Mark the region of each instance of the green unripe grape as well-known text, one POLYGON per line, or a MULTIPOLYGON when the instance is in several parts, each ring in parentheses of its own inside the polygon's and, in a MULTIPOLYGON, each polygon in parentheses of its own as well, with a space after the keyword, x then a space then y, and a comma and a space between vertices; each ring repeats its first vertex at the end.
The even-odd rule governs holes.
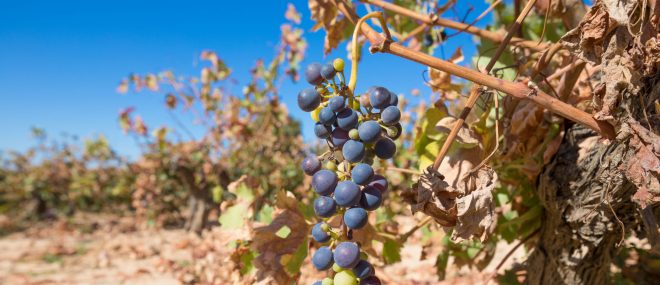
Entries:
POLYGON ((357 285, 358 283, 357 279, 355 275, 352 270, 343 270, 345 271, 338 272, 334 277, 334 284, 337 285, 357 285))
POLYGON ((351 100, 352 104, 351 108, 355 110, 359 110, 360 108, 360 102, 357 100, 352 100, 352 102, 351 100))
POLYGON ((339 264, 334 263, 332 267, 333 271, 337 272, 337 273, 342 271, 347 270, 343 268, 338 265, 339 264))
POLYGON ((349 132, 349 137, 354 140, 358 140, 359 138, 359 134, 357 129, 351 129, 349 132))
POLYGON ((333 61, 333 66, 336 71, 340 72, 344 70, 345 64, 344 60, 340 58, 338 58, 333 61))
POLYGON ((328 277, 327 277, 323 279, 322 284, 323 285, 332 285, 334 284, 334 280, 328 277))
POLYGON ((325 232, 326 232, 326 233, 330 231, 330 229, 329 225, 324 223, 324 224, 321 225, 321 229, 325 232))
POLYGON ((337 166, 335 162, 333 161, 328 161, 325 166, 325 168, 331 171, 335 171, 337 168, 337 166))

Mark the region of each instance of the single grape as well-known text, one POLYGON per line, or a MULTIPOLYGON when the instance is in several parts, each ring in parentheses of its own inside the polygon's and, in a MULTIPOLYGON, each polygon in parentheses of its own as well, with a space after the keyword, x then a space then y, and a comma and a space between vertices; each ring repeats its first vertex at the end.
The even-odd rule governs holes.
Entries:
POLYGON ((357 127, 358 123, 358 115, 354 110, 350 109, 345 109, 337 114, 337 123, 338 127, 348 131, 349 130, 354 128, 357 127))
POLYGON ((333 198, 324 196, 319 196, 321 197, 316 198, 314 202, 314 209, 315 213, 317 216, 327 218, 333 216, 336 212, 337 205, 334 199, 333 198))
MULTIPOLYGON (((399 122, 401 115, 400 110, 395 106, 389 106, 384 109, 381 113, 381 121, 386 125, 393 125, 399 122)), ((321 114, 324 113, 322 109, 321 114)))
POLYGON ((381 176, 383 175, 376 174, 368 185, 374 187, 379 190, 383 193, 386 193, 388 189, 388 183, 385 177, 381 176))
POLYGON ((337 118, 335 114, 329 107, 324 107, 326 108, 322 108, 319 114, 319 122, 327 126, 331 125, 335 122, 337 118))
POLYGON ((329 138, 332 132, 332 128, 329 126, 324 125, 320 122, 315 124, 314 129, 315 134, 318 138, 323 139, 329 138))
POLYGON ((322 284, 323 285, 334 285, 334 280, 328 277, 327 277, 323 279, 322 284))
POLYGON ((347 107, 345 98, 341 96, 336 96, 329 99, 328 107, 334 112, 340 112, 344 110, 347 107))
MULTIPOLYGON (((341 267, 347 269, 351 269, 355 267, 360 259, 360 251, 358 247, 355 243, 351 242, 341 242, 335 249, 333 254, 334 262, 338 264, 341 267)), ((351 270, 341 271, 344 272, 352 272, 351 270)))
POLYGON ((319 85, 323 82, 323 78, 321 75, 321 70, 322 68, 321 64, 317 63, 313 63, 309 65, 308 65, 305 70, 305 78, 307 82, 313 85, 319 85))
POLYGON ((315 174, 315 173, 321 169, 321 163, 319 159, 314 155, 308 155, 302 162, 302 166, 301 166, 305 174, 310 175, 310 176, 315 174))
POLYGON ((322 77, 327 80, 331 80, 335 77, 336 71, 332 63, 327 63, 322 66, 320 72, 322 77))
POLYGON ((380 279, 375 276, 371 276, 360 280, 360 285, 380 285, 382 284, 380 280, 380 279))
POLYGON ((331 237, 327 232, 323 230, 323 225, 328 225, 320 221, 320 223, 315 224, 312 230, 312 236, 314 240, 320 243, 324 243, 329 241, 331 237))
POLYGON ((344 214, 343 219, 344 217, 344 222, 349 229, 359 229, 365 226, 368 220, 368 215, 366 210, 362 208, 357 207, 355 208, 351 208, 347 210, 344 214))
POLYGON ((369 211, 373 211, 377 209, 382 203, 383 197, 382 192, 374 186, 369 185, 364 187, 362 191, 361 199, 360 200, 360 204, 365 210, 369 211))
POLYGON ((345 143, 343 147, 342 152, 343 155, 346 160, 353 163, 361 161, 364 158, 365 154, 365 148, 363 143, 359 141, 354 140, 350 140, 345 143))
POLYGON ((335 128, 332 132, 331 136, 333 145, 341 149, 345 143, 349 140, 348 131, 339 128, 335 128))
POLYGON ((386 88, 380 87, 373 87, 373 89, 370 88, 369 96, 369 100, 372 107, 379 109, 382 109, 388 106, 389 106, 390 100, 390 93, 386 88))
POLYGON ((332 268, 334 272, 340 272, 345 270, 347 269, 341 268, 338 264, 334 263, 336 264, 333 264, 332 268))
POLYGON ((336 202, 339 206, 345 207, 349 207, 355 205, 359 202, 361 197, 361 193, 358 185, 351 181, 342 181, 338 183, 335 189, 334 195, 336 202))
POLYGON ((333 264, 333 253, 330 248, 326 246, 322 246, 315 252, 312 258, 312 262, 315 267, 319 270, 326 270, 330 268, 333 264))
POLYGON ((359 140, 359 133, 357 129, 351 129, 349 132, 349 138, 353 140, 359 140))
POLYGON ((393 125, 394 129, 390 128, 387 129, 386 134, 387 136, 393 140, 395 140, 399 138, 401 136, 402 132, 402 128, 401 123, 396 123, 398 124, 393 125))
POLYGON ((374 146, 374 152, 376 156, 382 159, 389 159, 393 157, 396 152, 396 145, 391 139, 384 137, 380 139, 379 139, 374 146))
POLYGON ((398 96, 394 93, 390 91, 390 97, 389 106, 398 106, 398 96))
POLYGON ((330 160, 326 163, 325 168, 331 171, 336 171, 337 167, 336 163, 334 161, 330 160))
POLYGON ((353 268, 353 271, 357 278, 364 279, 368 277, 373 276, 375 272, 374 268, 368 261, 364 260, 360 260, 357 265, 353 268))
POLYGON ((358 285, 358 282, 354 273, 350 270, 346 270, 336 274, 334 277, 334 285, 358 285))
POLYGON ((345 64, 344 60, 340 58, 338 58, 333 61, 333 65, 336 71, 340 72, 344 70, 345 64))
POLYGON ((368 94, 363 94, 363 95, 359 97, 359 102, 362 107, 367 108, 371 107, 371 106, 368 94))
POLYGON ((381 126, 375 121, 365 121, 359 125, 358 130, 359 138, 366 143, 372 143, 379 139, 381 135, 381 126))
POLYGON ((306 88, 299 92, 298 97, 298 105, 302 110, 306 112, 310 112, 316 109, 319 105, 321 101, 321 97, 319 93, 313 88, 306 88))
POLYGON ((368 184, 371 180, 374 174, 373 168, 369 165, 364 163, 360 163, 356 165, 355 166, 351 171, 351 177, 353 181, 354 182, 359 185, 364 185, 368 184))
POLYGON ((329 196, 333 191, 337 185, 338 178, 335 172, 329 170, 323 169, 315 173, 312 178, 312 186, 315 192, 321 195, 325 196, 329 196))

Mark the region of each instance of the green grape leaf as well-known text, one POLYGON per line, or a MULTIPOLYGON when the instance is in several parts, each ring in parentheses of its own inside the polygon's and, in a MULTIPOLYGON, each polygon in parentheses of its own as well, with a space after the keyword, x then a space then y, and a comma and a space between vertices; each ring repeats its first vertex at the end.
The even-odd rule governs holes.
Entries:
POLYGON ((390 264, 395 263, 401 261, 401 257, 400 252, 402 245, 397 241, 390 239, 386 239, 386 240, 383 246, 383 251, 382 256, 386 264, 390 264))

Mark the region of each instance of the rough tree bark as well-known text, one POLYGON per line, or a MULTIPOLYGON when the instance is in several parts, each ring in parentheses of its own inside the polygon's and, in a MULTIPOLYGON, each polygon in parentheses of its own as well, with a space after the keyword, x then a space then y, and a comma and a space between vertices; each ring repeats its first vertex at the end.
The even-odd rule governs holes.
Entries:
POLYGON ((660 138, 657 134, 658 118, 649 102, 655 102, 660 96, 660 77, 657 72, 658 62, 658 18, 651 18, 660 1, 604 0, 595 2, 594 6, 579 26, 564 37, 564 43, 578 57, 594 65, 601 65, 602 71, 596 78, 599 83, 594 87, 593 110, 595 118, 607 120, 617 127, 617 138, 609 142, 602 141, 592 132, 577 124, 569 127, 560 149, 538 180, 538 193, 545 210, 538 243, 527 262, 528 284, 605 284, 609 282, 611 262, 627 233, 642 227, 652 244, 657 240, 658 226, 648 226, 655 223, 651 208, 658 205, 658 175, 660 151, 660 138), (642 218, 640 213, 648 213, 642 218))

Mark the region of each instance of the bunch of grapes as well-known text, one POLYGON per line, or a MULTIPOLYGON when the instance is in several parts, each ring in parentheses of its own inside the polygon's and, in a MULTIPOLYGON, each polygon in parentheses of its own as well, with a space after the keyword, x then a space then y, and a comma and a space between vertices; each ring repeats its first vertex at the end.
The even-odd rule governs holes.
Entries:
POLYGON ((298 105, 303 110, 310 113, 316 123, 314 129, 316 137, 327 141, 330 150, 318 156, 312 154, 302 161, 302 169, 308 175, 312 176, 312 188, 319 196, 315 199, 313 207, 316 215, 324 220, 313 227, 312 234, 315 241, 324 244, 313 254, 312 263, 319 270, 333 269, 334 276, 317 282, 313 285, 339 285, 382 284, 374 274, 374 268, 367 260, 366 254, 361 252, 359 243, 351 241, 353 232, 362 228, 368 223, 368 212, 376 210, 382 203, 384 195, 388 189, 388 183, 385 177, 374 173, 372 166, 375 158, 384 159, 391 159, 397 151, 394 141, 401 135, 402 128, 399 122, 401 115, 398 105, 398 97, 386 88, 376 86, 369 88, 365 94, 355 95, 346 84, 344 73, 344 60, 336 59, 331 63, 323 65, 316 63, 309 65, 305 71, 305 79, 314 86, 303 90, 298 95, 298 105), (326 221, 336 215, 341 215, 341 229, 333 229, 326 221))

